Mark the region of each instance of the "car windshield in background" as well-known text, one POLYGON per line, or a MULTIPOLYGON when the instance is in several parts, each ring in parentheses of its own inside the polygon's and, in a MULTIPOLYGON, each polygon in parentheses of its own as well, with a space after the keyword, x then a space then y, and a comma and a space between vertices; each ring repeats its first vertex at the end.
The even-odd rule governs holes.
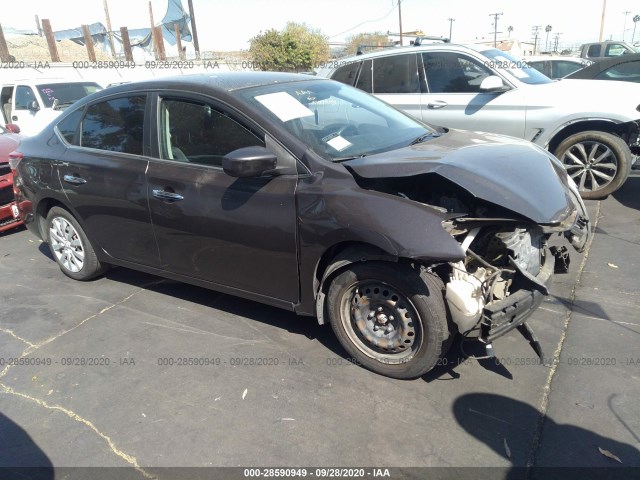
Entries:
POLYGON ((291 133, 308 145, 312 150, 325 159, 335 161, 347 158, 360 157, 392 150, 425 140, 435 132, 423 124, 389 106, 385 103, 359 90, 336 82, 322 81, 311 81, 275 85, 242 91, 241 95, 248 101, 280 123, 291 133))
POLYGON ((491 66, 500 70, 507 72, 521 82, 528 84, 541 84, 550 83, 553 81, 537 70, 531 67, 526 60, 520 59, 512 56, 505 52, 495 49, 490 49, 480 52, 486 57, 490 59, 491 66))
POLYGON ((51 108, 56 98, 59 106, 66 106, 70 105, 76 101, 102 89, 97 83, 90 82, 84 83, 74 83, 66 84, 62 83, 37 85, 36 87, 46 107, 51 108))

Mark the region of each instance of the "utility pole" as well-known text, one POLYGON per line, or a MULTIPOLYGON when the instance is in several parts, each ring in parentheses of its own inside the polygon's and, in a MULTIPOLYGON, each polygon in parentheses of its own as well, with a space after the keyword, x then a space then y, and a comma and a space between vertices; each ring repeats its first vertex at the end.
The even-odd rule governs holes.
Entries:
POLYGON ((552 26, 551 25, 547 25, 545 28, 546 36, 545 46, 545 50, 548 51, 549 49, 548 44, 548 40, 549 34, 552 30, 552 26))
POLYGON ((626 26, 627 16, 632 12, 627 11, 623 12, 623 13, 625 17, 624 18, 623 30, 622 35, 622 40, 624 43, 626 30, 626 26))
POLYGON ((400 46, 403 46, 403 37, 402 22, 401 5, 401 1, 403 0, 398 0, 398 4, 399 22, 399 26, 400 42, 400 46))
POLYGON ((599 42, 602 42, 603 38, 604 25, 606 8, 606 0, 603 0, 603 5, 602 9, 601 22, 599 38, 599 42))
POLYGON ((635 15, 633 18, 634 26, 631 43, 633 44, 635 41, 636 26, 637 24, 640 20, 640 15, 635 15))
POLYGON ((200 60, 200 50, 197 32, 196 26, 195 13, 194 15, 193 0, 188 0, 189 14, 190 12, 191 24, 193 33, 193 37, 196 59, 200 60))
POLYGON ((448 18, 449 24, 450 22, 449 35, 449 41, 451 41, 452 35, 452 22, 456 20, 453 18, 448 18))
POLYGON ((110 19, 109 11, 107 3, 107 0, 104 0, 104 7, 106 19, 107 27, 108 31, 107 34, 109 41, 111 53, 113 58, 115 58, 116 54, 113 39, 111 30, 112 30, 110 19))
POLYGON ((554 36, 554 52, 558 52, 559 50, 559 38, 561 34, 562 33, 555 33, 554 36))
POLYGON ((533 55, 535 55, 537 50, 538 34, 541 28, 542 28, 539 24, 538 26, 533 26, 532 29, 532 35, 534 38, 534 48, 533 55))
POLYGON ((494 47, 498 46, 497 45, 497 30, 498 18, 504 14, 502 13, 495 13, 488 15, 494 17, 494 24, 493 22, 494 28, 494 47))

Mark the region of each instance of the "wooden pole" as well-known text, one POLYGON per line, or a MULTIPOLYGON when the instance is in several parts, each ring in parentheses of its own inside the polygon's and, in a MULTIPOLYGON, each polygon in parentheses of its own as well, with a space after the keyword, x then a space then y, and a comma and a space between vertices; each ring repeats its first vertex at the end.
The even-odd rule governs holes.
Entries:
POLYGON ((163 33, 162 31, 163 27, 162 25, 155 27, 155 38, 157 41, 157 49, 158 59, 162 61, 166 61, 166 55, 164 46, 163 33))
POLYGON ((176 43, 178 51, 178 56, 180 60, 184 60, 183 55, 182 47, 180 30, 178 24, 174 24, 174 28, 176 39, 176 43))
POLYGON ((88 56, 90 62, 96 62, 96 57, 92 38, 89 29, 88 25, 82 25, 82 29, 86 48, 88 56))
POLYGON ((157 61, 158 57, 158 53, 156 37, 155 24, 153 14, 152 5, 151 1, 148 2, 149 6, 149 12, 151 28, 151 39, 153 47, 154 53, 154 57, 157 61))
POLYGON ((116 54, 112 35, 112 29, 110 19, 109 11, 108 7, 107 0, 104 0, 104 7, 108 32, 107 33, 108 38, 110 46, 111 53, 113 58, 116 58, 116 54))
POLYGON ((604 25, 606 9, 606 0, 603 0, 603 5, 602 9, 601 22, 599 38, 599 42, 602 42, 603 38, 604 25))
POLYGON ((200 57, 200 50, 197 32, 195 16, 192 0, 188 0, 188 4, 191 22, 193 37, 194 44, 196 57, 199 61, 200 57))
POLYGON ((129 62, 133 62, 133 56, 129 36, 127 27, 121 27, 120 29, 126 61, 129 62))
POLYGON ((403 37, 402 22, 401 5, 401 1, 403 0, 398 0, 398 4, 399 24, 400 44, 400 46, 403 46, 403 37))
POLYGON ((38 15, 35 15, 35 19, 37 27, 38 34, 41 38, 43 34, 40 22, 39 17, 38 15))
POLYGON ((1 25, 0 26, 0 60, 5 63, 9 63, 10 61, 10 56, 8 48, 1 25))
POLYGON ((60 58, 57 49, 56 43, 51 25, 49 19, 42 19, 42 26, 47 42, 52 62, 60 62, 60 58))

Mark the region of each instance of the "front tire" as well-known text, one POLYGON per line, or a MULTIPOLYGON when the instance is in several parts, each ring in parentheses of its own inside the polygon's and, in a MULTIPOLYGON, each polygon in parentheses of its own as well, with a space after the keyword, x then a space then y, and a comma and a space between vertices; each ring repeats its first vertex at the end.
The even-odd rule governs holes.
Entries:
POLYGON ((569 175, 576 183, 583 199, 599 199, 604 198, 620 188, 627 178, 631 169, 631 153, 629 148, 621 138, 610 133, 595 131, 585 131, 570 136, 560 143, 553 154, 564 164, 569 175))
POLYGON ((107 266, 100 263, 92 246, 82 228, 74 217, 65 209, 58 207, 52 207, 48 214, 46 221, 46 237, 53 257, 64 274, 76 280, 85 281, 100 275, 106 271, 107 266))
POLYGON ((394 378, 407 379, 419 377, 433 368, 448 349, 452 335, 452 328, 447 316, 443 294, 443 283, 439 278, 426 272, 420 274, 410 267, 399 264, 384 262, 366 262, 353 265, 335 277, 329 287, 327 298, 327 313, 336 336, 347 352, 360 364, 377 373, 394 378))

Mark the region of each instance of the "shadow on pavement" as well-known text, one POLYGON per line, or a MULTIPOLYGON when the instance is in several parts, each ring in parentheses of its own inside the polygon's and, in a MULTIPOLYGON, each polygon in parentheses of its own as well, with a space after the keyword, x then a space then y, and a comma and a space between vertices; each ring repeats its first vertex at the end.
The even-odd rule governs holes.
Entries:
POLYGON ((453 413, 458 424, 473 437, 481 441, 511 465, 501 478, 510 480, 519 479, 543 480, 550 479, 615 479, 640 478, 640 452, 631 445, 614 440, 577 426, 557 423, 549 417, 544 418, 543 430, 539 439, 531 425, 539 425, 540 412, 526 403, 505 396, 487 393, 470 393, 457 398, 453 405, 453 413), (603 454, 599 449, 619 458, 620 462, 603 454), (531 446, 537 443, 535 451, 531 452, 531 446), (533 461, 533 468, 526 467, 533 461))
POLYGON ((635 209, 640 210, 640 176, 630 176, 626 181, 621 188, 612 194, 613 197, 624 206, 635 209))
POLYGON ((53 465, 45 453, 39 448, 26 431, 4 415, 0 413, 0 478, 8 478, 35 480, 54 480, 54 475, 53 465))

